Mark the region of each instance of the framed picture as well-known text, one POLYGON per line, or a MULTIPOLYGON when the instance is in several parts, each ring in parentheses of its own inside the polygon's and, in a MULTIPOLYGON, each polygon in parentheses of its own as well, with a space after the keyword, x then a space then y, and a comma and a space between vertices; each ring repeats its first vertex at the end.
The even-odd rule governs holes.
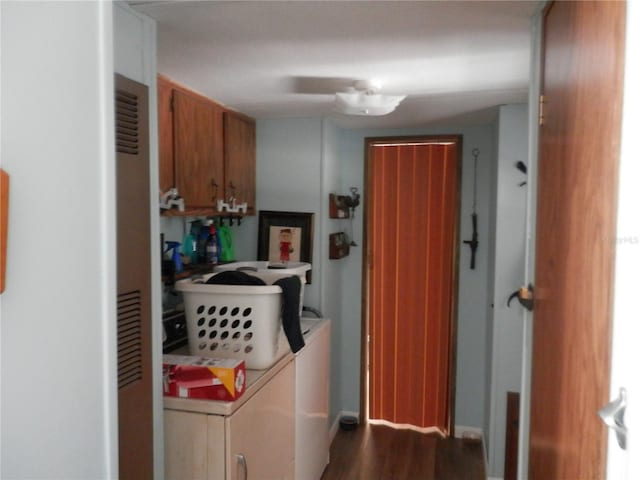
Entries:
MULTIPOLYGON (((259 211, 258 251, 257 259, 274 263, 299 262, 312 262, 313 246, 313 213, 307 213, 272 211, 259 211)), ((311 284, 311 269, 307 274, 306 283, 311 284)))

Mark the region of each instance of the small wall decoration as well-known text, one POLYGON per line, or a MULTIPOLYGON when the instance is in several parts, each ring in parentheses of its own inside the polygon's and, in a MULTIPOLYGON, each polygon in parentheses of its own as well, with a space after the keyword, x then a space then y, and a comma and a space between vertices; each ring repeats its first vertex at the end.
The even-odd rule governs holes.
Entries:
POLYGON ((360 195, 357 187, 350 187, 351 195, 343 195, 329 194, 329 218, 353 218, 355 215, 355 209, 360 203, 360 195))
POLYGON ((335 219, 340 218, 349 218, 349 208, 345 200, 346 196, 338 195, 331 193, 329 196, 329 218, 335 219))
MULTIPOLYGON (((274 263, 301 262, 312 262, 313 221, 314 213, 283 212, 279 211, 259 211, 258 260, 268 261, 274 263)), ((311 284, 311 269, 307 273, 307 283, 311 284)))
POLYGON ((347 237, 344 232, 338 232, 329 235, 329 259, 339 259, 349 255, 350 247, 347 237))

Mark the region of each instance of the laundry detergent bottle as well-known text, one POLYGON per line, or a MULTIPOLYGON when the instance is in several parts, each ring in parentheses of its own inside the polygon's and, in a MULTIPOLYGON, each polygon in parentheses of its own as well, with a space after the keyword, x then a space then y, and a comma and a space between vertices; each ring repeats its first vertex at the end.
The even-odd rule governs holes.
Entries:
POLYGON ((198 236, 200 228, 201 222, 199 221, 192 221, 191 224, 190 231, 184 236, 182 246, 182 252, 185 256, 189 258, 191 264, 195 264, 198 263, 198 236))
POLYGON ((235 256, 233 244, 233 237, 231 228, 223 225, 218 227, 218 238, 220 242, 221 246, 220 257, 220 261, 225 262, 231 262, 235 261, 235 256))
POLYGON ((215 225, 212 223, 209 227, 209 235, 207 239, 206 246, 206 263, 211 264, 217 264, 219 260, 218 253, 219 251, 218 246, 218 242, 215 225))

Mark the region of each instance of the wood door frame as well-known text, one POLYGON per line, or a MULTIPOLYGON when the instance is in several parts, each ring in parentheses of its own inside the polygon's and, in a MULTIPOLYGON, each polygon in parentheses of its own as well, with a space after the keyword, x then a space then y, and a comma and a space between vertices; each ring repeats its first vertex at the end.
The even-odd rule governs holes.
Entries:
POLYGON ((369 298, 371 285, 369 271, 370 259, 368 233, 370 227, 368 218, 371 210, 371 198, 368 194, 371 190, 372 178, 371 159, 369 154, 370 146, 377 144, 391 143, 404 144, 416 142, 427 143, 452 142, 456 144, 457 181, 456 190, 456 201, 453 238, 454 243, 452 273, 451 316, 451 327, 449 339, 449 397, 448 406, 449 412, 447 424, 449 435, 453 434, 453 429, 455 425, 455 394, 456 380, 458 300, 460 243, 459 238, 461 202, 462 193, 463 135, 446 134, 442 135, 426 135, 375 137, 365 137, 364 142, 365 153, 364 166, 364 178, 365 182, 363 208, 363 260, 362 264, 361 329, 361 362, 360 385, 360 424, 368 422, 369 410, 368 367, 369 363, 369 334, 370 330, 369 313, 369 298))

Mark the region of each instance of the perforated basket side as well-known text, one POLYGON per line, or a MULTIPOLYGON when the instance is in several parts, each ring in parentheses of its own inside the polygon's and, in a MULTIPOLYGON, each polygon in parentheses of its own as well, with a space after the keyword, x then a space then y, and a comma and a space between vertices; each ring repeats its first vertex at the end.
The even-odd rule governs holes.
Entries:
POLYGON ((230 286, 225 286, 207 285, 205 291, 183 291, 190 353, 201 356, 244 359, 247 369, 264 369, 272 365, 279 356, 278 348, 280 331, 281 295, 279 287, 277 292, 246 295, 242 290, 246 288, 261 288, 273 290, 274 287, 233 287, 238 293, 215 293, 221 290, 229 291, 230 286))

